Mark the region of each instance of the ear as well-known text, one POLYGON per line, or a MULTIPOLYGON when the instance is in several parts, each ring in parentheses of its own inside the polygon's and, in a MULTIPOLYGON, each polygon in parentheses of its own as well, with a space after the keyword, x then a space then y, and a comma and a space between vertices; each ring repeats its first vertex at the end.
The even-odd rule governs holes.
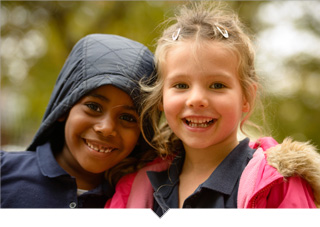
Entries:
POLYGON ((248 101, 246 101, 245 97, 244 99, 244 103, 242 107, 242 112, 245 113, 249 112, 250 110, 250 105, 248 101))
MULTIPOLYGON (((251 103, 254 103, 255 97, 256 99, 257 86, 258 85, 254 84, 250 87, 248 94, 249 97, 250 95, 250 99, 253 100, 251 103)), ((242 112, 246 113, 250 111, 251 109, 251 107, 247 97, 245 97, 244 95, 243 100, 242 112)))

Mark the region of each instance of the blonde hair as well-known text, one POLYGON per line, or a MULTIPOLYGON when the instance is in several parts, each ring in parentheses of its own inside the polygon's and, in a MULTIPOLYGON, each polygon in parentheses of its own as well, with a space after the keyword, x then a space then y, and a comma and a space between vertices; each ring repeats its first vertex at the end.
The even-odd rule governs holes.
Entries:
POLYGON ((188 5, 183 5, 176 16, 168 19, 165 24, 174 23, 163 31, 162 36, 158 39, 155 54, 155 64, 157 71, 157 79, 153 86, 142 86, 147 95, 143 104, 142 118, 151 118, 155 135, 152 141, 148 142, 159 152, 161 156, 177 153, 182 147, 181 141, 172 132, 165 119, 161 120, 162 115, 158 108, 159 104, 162 100, 162 92, 164 80, 163 71, 163 66, 166 62, 167 53, 176 45, 183 41, 190 40, 199 45, 204 41, 207 43, 213 41, 222 43, 234 53, 235 53, 239 61, 238 70, 239 80, 245 97, 250 106, 250 110, 243 118, 240 124, 241 131, 246 134, 243 129, 244 123, 253 125, 257 128, 260 127, 248 121, 248 120, 254 108, 256 101, 260 101, 255 94, 259 85, 259 81, 254 66, 255 52, 250 38, 245 31, 245 27, 240 21, 237 15, 234 13, 222 3, 204 2, 199 2, 188 5), (222 33, 228 31, 229 37, 225 37, 222 33))

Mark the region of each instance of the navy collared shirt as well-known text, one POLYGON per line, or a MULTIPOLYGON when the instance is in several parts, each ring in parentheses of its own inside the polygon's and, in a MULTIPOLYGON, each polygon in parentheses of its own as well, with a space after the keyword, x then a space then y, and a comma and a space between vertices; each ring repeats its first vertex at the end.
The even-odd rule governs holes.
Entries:
POLYGON ((77 187, 75 178, 70 176, 67 172, 62 169, 55 159, 49 143, 37 147, 36 153, 32 151, 18 152, 5 152, 1 151, 1 207, 4 208, 103 208, 107 200, 112 196, 114 191, 112 187, 105 181, 101 185, 94 189, 77 196, 77 187))
MULTIPOLYGON (((255 150, 251 149, 248 145, 249 139, 247 138, 239 143, 212 173, 206 181, 199 185, 192 195, 191 195, 184 201, 183 208, 237 208, 237 198, 240 176, 246 166, 252 157, 255 150)), ((185 154, 184 151, 181 155, 176 157, 168 170, 160 172, 155 172, 151 171, 147 172, 149 178, 154 190, 154 206, 153 210, 161 217, 169 208, 178 208, 179 200, 178 192, 179 180, 179 176, 182 169, 185 154)))

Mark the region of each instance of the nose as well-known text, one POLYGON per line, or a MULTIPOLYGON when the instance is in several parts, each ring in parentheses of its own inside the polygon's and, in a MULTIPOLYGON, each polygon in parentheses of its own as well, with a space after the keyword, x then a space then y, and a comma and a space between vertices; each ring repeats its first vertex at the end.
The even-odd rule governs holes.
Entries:
POLYGON ((194 88, 190 89, 189 96, 186 102, 186 105, 193 108, 204 108, 208 106, 208 95, 205 90, 204 88, 200 87, 192 87, 194 88))
POLYGON ((99 119, 97 121, 94 125, 93 127, 95 132, 96 132, 100 135, 104 137, 112 136, 116 136, 117 135, 116 126, 116 122, 111 116, 107 116, 99 119))

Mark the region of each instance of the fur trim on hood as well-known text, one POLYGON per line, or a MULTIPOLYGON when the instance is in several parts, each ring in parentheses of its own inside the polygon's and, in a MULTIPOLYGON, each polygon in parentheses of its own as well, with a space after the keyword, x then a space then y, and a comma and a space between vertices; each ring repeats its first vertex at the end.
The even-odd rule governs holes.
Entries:
POLYGON ((312 145, 308 142, 300 142, 294 141, 290 138, 286 138, 283 143, 271 148, 266 151, 268 164, 272 166, 278 170, 280 174, 286 177, 290 177, 296 175, 298 175, 305 179, 310 185, 312 187, 315 199, 315 203, 318 208, 320 207, 320 155, 317 151, 316 147, 312 145))

